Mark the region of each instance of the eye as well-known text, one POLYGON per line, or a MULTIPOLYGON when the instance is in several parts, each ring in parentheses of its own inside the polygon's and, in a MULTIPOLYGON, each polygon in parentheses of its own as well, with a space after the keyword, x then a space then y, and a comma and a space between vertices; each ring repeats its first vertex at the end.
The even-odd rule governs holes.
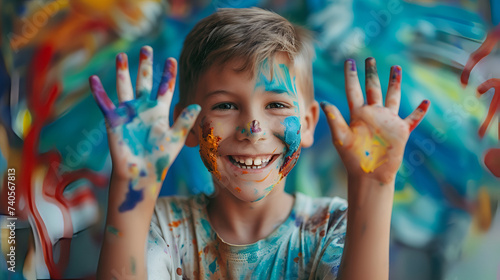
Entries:
POLYGON ((212 110, 227 110, 236 109, 236 108, 233 104, 229 103, 219 103, 212 107, 212 110))
POLYGON ((266 109, 274 109, 287 108, 287 106, 281 103, 275 102, 273 102, 269 104, 266 107, 266 109))

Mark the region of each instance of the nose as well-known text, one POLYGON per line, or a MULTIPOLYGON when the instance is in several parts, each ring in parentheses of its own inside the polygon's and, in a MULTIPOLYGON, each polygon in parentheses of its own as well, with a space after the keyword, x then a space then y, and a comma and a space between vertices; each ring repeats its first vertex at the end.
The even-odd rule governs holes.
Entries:
POLYGON ((241 141, 245 141, 246 140, 255 143, 261 140, 265 140, 265 133, 261 126, 260 122, 257 120, 252 120, 244 125, 243 127, 238 127, 237 130, 237 139, 241 141))

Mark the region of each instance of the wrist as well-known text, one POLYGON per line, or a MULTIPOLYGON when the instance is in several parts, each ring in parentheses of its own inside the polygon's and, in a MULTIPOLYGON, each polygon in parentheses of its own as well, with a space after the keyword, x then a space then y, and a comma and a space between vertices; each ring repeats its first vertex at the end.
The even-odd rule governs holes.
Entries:
POLYGON ((395 180, 384 182, 368 175, 354 176, 348 175, 348 203, 351 209, 351 206, 362 207, 366 206, 379 208, 381 207, 388 210, 392 209, 392 205, 394 193, 395 180))

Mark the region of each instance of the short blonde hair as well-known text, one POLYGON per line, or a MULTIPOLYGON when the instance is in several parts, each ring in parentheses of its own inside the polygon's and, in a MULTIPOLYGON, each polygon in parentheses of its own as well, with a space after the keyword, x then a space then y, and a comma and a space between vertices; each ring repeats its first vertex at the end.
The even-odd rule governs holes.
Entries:
POLYGON ((200 21, 187 36, 184 43, 179 62, 179 87, 180 93, 179 104, 183 106, 188 105, 195 90, 199 77, 212 66, 221 66, 231 60, 238 59, 243 62, 241 67, 234 70, 239 71, 249 71, 252 75, 256 75, 257 68, 267 59, 272 68, 274 56, 279 52, 285 52, 297 71, 297 78, 303 86, 302 90, 305 94, 304 99, 307 104, 314 100, 314 95, 312 69, 312 62, 315 56, 312 37, 309 31, 293 24, 283 17, 273 12, 257 8, 234 9, 224 8, 200 21))

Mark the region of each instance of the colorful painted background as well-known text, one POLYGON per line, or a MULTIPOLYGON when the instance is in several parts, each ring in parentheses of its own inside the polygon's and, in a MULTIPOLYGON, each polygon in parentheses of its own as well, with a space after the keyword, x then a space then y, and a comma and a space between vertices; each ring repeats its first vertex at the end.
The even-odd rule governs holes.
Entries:
MULTIPOLYGON (((141 0, 51 0, 2 0, 0 4, 0 176, 2 183, 0 192, 1 236, 0 279, 71 278, 93 278, 96 270, 106 208, 108 181, 111 167, 103 117, 90 93, 87 77, 96 73, 116 103, 114 56, 120 52, 128 53, 132 76, 135 81, 141 45, 151 45, 154 50, 153 81, 158 87, 164 60, 171 56, 178 58, 184 38, 197 21, 222 7, 244 7, 257 6, 273 10, 294 22, 306 26, 315 33, 317 58, 314 64, 315 95, 318 101, 326 100, 338 106, 345 117, 349 114, 344 90, 343 61, 352 57, 360 66, 368 55, 376 58, 383 88, 387 86, 390 65, 399 64, 403 69, 401 116, 405 117, 425 98, 433 104, 424 120, 411 136, 397 180, 391 234, 390 279, 500 279, 500 177, 499 165, 500 79, 500 44, 494 45, 500 37, 500 9, 500 1, 449 0, 445 1, 278 0, 274 1, 209 0, 141 0), (461 86, 460 76, 471 54, 481 46, 489 31, 489 40, 480 53, 484 57, 473 69, 467 86, 461 86), (15 232, 15 273, 8 271, 10 257, 9 218, 17 218, 15 232), (476 88, 489 79, 493 88, 482 95, 476 94, 476 88), (15 196, 8 193, 15 182, 15 196)), ((299 191, 312 196, 333 195, 347 196, 345 171, 332 144, 326 120, 322 114, 316 134, 314 147, 305 150, 287 182, 287 191, 299 191)), ((184 148, 167 175, 161 195, 212 192, 210 176, 203 166, 197 148, 184 148)))

